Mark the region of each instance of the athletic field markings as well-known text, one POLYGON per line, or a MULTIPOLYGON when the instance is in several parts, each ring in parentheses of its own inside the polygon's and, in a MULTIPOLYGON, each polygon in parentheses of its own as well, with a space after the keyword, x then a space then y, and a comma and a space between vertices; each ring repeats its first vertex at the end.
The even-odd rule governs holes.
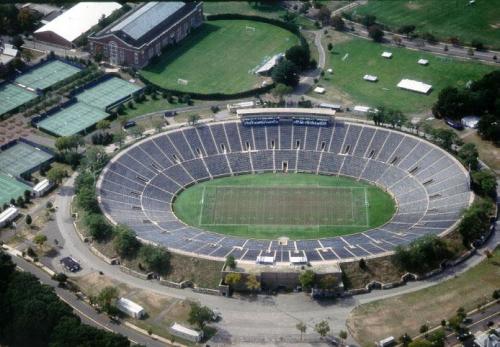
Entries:
POLYGON ((202 197, 200 202, 201 206, 199 217, 199 225, 202 225, 202 219, 204 204, 205 198, 206 186, 204 186, 203 189, 202 197))

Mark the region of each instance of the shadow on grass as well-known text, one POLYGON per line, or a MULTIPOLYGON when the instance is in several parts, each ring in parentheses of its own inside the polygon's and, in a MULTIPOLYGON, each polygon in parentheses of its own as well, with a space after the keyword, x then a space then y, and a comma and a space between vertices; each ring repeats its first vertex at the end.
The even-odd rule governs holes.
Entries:
POLYGON ((221 29, 219 26, 209 23, 204 23, 204 24, 189 34, 189 36, 179 43, 167 48, 167 51, 160 56, 157 61, 155 61, 143 70, 147 72, 161 74, 171 62, 176 60, 211 34, 221 29))

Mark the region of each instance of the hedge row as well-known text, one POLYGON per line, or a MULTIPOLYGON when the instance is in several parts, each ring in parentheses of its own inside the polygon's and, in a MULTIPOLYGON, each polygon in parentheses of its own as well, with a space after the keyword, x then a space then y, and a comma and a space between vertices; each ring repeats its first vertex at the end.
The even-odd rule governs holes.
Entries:
MULTIPOLYGON (((182 96, 188 94, 194 99, 203 100, 226 100, 250 97, 269 92, 275 85, 274 83, 262 87, 231 94, 219 93, 212 93, 204 94, 165 88, 159 86, 151 82, 139 74, 139 77, 144 84, 154 86, 158 91, 170 93, 175 96, 182 96)), ((299 37, 301 45, 309 49, 309 46, 306 40, 301 33, 297 25, 292 23, 287 23, 280 20, 252 15, 248 15, 228 13, 226 14, 209 15, 205 18, 209 21, 224 20, 251 20, 266 23, 280 27, 291 32, 299 37)))

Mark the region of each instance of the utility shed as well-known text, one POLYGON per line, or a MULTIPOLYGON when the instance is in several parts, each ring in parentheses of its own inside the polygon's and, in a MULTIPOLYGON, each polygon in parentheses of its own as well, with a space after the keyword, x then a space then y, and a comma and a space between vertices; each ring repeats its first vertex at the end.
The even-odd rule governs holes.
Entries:
POLYGON ((3 227, 15 219, 19 214, 19 210, 15 207, 11 206, 1 213, 0 214, 0 228, 3 227))
POLYGON ((174 335, 193 342, 200 342, 203 337, 203 333, 183 326, 175 322, 170 328, 170 332, 174 335))
POLYGON ((119 310, 133 318, 140 319, 145 315, 145 311, 143 307, 128 299, 122 297, 118 299, 116 305, 119 310))
POLYGON ((431 85, 418 81, 406 79, 402 79, 398 84, 397 87, 408 90, 424 94, 428 94, 431 89, 432 89, 432 85, 431 85))

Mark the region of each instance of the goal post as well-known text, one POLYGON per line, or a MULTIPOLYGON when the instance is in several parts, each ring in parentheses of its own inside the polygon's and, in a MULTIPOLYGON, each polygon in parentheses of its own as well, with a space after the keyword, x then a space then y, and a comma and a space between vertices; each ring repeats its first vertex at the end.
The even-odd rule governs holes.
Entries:
POLYGON ((256 28, 251 26, 246 26, 246 31, 249 32, 247 31, 255 32, 256 30, 256 28))

